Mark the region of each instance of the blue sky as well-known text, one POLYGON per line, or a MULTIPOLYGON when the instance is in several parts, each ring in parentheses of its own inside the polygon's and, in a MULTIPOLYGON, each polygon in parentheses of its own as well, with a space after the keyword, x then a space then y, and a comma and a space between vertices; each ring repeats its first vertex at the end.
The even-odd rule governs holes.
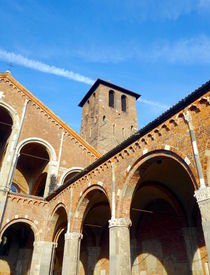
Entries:
POLYGON ((75 130, 80 131, 81 110, 77 105, 95 80, 99 77, 143 95, 137 103, 139 129, 178 101, 210 79, 210 0, 95 0, 43 1, 28 0, 22 1, 14 0, 0 1, 0 71, 11 70, 13 75, 17 79, 75 130))

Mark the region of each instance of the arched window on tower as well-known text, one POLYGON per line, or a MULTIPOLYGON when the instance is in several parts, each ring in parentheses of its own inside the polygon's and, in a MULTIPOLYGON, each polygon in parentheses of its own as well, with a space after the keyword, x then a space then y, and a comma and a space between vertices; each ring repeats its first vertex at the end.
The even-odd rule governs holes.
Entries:
POLYGON ((109 92, 109 105, 110 107, 114 108, 114 92, 115 91, 111 90, 109 92))
POLYGON ((123 112, 126 112, 126 107, 127 109, 126 102, 126 97, 127 96, 123 95, 121 97, 121 108, 123 112))

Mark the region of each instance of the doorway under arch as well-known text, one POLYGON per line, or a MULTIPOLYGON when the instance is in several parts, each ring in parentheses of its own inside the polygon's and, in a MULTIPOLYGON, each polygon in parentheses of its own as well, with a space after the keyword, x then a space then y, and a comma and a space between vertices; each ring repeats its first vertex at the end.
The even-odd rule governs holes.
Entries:
POLYGON ((85 199, 88 201, 86 208, 83 215, 82 228, 83 240, 82 238, 81 244, 80 257, 79 274, 91 274, 95 275, 104 274, 109 275, 109 234, 108 221, 110 220, 111 216, 110 208, 108 200, 105 194, 100 190, 96 189, 91 191, 87 194, 85 199))
POLYGON ((28 275, 30 272, 30 268, 33 250, 34 234, 31 228, 28 224, 22 222, 18 222, 11 225, 6 229, 2 237, 0 245, 0 273, 6 275, 10 275, 14 274, 19 275, 28 275))
POLYGON ((19 192, 33 195, 38 196, 43 196, 44 194, 45 187, 47 176, 49 163, 50 159, 49 154, 46 147, 39 143, 33 142, 29 142, 22 147, 20 151, 13 179, 13 183, 19 188, 19 192))
POLYGON ((180 163, 174 159, 166 156, 160 155, 149 159, 142 163, 135 173, 139 175, 136 185, 131 204, 130 215, 132 223, 131 232, 131 251, 132 273, 134 275, 138 274, 142 272, 162 274, 191 274, 195 271, 203 272, 207 261, 207 257, 198 206, 194 196, 194 186, 191 178, 188 173, 180 163))
POLYGON ((55 275, 61 275, 62 273, 63 256, 64 250, 65 235, 67 228, 67 216, 66 211, 63 206, 59 206, 53 215, 51 223, 50 223, 53 229, 53 241, 55 245, 53 253, 53 259, 52 274, 55 275))

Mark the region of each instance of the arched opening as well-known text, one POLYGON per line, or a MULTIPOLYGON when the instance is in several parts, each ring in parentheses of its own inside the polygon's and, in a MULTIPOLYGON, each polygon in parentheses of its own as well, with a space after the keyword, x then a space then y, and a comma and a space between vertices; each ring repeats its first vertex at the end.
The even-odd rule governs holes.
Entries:
POLYGON ((41 174, 37 180, 36 183, 33 188, 31 194, 37 196, 43 197, 44 195, 46 181, 47 177, 47 173, 45 172, 41 174))
POLYGON ((83 238, 81 242, 79 274, 94 274, 92 275, 101 274, 109 274, 109 237, 108 222, 111 217, 110 208, 109 203, 105 194, 100 190, 93 190, 88 193, 86 198, 89 202, 86 207, 85 213, 83 218, 82 229, 83 238))
POLYGON ((127 96, 123 95, 121 97, 121 110, 124 112, 126 112, 127 108, 127 102, 126 97, 127 96))
POLYGON ((52 274, 57 275, 61 275, 62 273, 63 254, 64 250, 64 237, 66 232, 67 226, 67 215, 65 210, 63 207, 59 207, 55 213, 52 220, 51 226, 54 228, 53 241, 55 244, 53 256, 53 261, 52 274))
POLYGON ((25 144, 20 151, 13 179, 13 183, 19 188, 19 192, 33 195, 38 196, 43 196, 47 177, 49 159, 49 155, 45 146, 41 144, 34 142, 25 144))
POLYGON ((145 274, 191 274, 195 271, 203 274, 207 257, 200 216, 198 206, 194 196, 194 187, 190 176, 183 166, 177 160, 164 156, 157 156, 144 162, 135 173, 139 175, 133 196, 130 213, 132 223, 131 232, 131 252, 132 274, 138 274, 142 272, 148 272, 145 274))
POLYGON ((7 146, 8 144, 8 140, 11 134, 12 130, 13 123, 12 119, 10 115, 6 109, 0 106, 0 167, 2 166, 2 162, 5 155, 7 146))
POLYGON ((65 176, 63 182, 64 185, 66 183, 77 174, 83 170, 79 168, 74 168, 76 169, 71 169, 65 176))
POLYGON ((28 224, 21 222, 10 225, 5 231, 2 238, 0 245, 0 274, 8 275, 11 274, 21 275, 25 275, 30 273, 30 268, 33 250, 34 234, 31 228, 28 224))
POLYGON ((111 90, 109 92, 109 107, 110 107, 114 108, 115 103, 114 100, 115 102, 114 97, 114 92, 115 91, 111 90))

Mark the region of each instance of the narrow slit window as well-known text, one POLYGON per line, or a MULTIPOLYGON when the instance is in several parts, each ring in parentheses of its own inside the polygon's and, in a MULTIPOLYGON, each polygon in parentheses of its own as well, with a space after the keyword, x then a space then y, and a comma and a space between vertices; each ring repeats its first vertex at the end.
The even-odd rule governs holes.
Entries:
POLYGON ((125 128, 122 128, 122 135, 124 139, 125 137, 125 128))
POLYGON ((115 91, 111 90, 109 92, 109 105, 110 107, 114 108, 114 92, 115 91))
POLYGON ((121 107, 123 112, 126 112, 126 106, 127 108, 126 103, 126 97, 127 96, 123 95, 121 97, 121 107))
POLYGON ((115 136, 115 124, 113 124, 113 133, 115 136))

